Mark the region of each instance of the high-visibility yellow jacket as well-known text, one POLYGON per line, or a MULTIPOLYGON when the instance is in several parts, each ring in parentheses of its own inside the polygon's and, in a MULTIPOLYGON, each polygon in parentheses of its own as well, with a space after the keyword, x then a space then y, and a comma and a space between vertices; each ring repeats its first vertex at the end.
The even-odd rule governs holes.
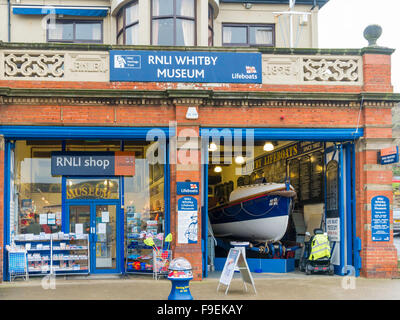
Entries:
POLYGON ((310 252, 309 260, 316 260, 325 257, 330 257, 330 248, 329 241, 327 235, 323 234, 316 234, 313 238, 311 245, 311 254, 310 252))

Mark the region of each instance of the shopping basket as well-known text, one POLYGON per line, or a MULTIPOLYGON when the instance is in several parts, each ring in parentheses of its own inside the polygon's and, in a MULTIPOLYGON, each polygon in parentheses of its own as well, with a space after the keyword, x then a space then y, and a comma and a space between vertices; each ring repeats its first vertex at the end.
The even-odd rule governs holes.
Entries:
POLYGON ((172 251, 170 250, 153 250, 153 278, 157 280, 158 279, 163 276, 167 276, 168 274, 168 270, 169 264, 171 260, 172 255, 172 251))
POLYGON ((27 257, 27 252, 24 250, 17 249, 11 248, 7 246, 8 256, 9 267, 10 281, 12 281, 17 277, 22 277, 26 280, 30 279, 29 278, 28 270, 27 257))

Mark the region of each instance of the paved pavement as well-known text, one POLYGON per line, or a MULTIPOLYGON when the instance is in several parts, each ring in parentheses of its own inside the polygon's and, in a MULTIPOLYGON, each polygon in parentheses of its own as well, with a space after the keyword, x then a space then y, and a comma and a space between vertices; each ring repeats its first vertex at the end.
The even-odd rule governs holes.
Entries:
MULTIPOLYGON (((190 290, 194 300, 210 300, 214 301, 227 300, 342 300, 400 300, 400 279, 375 279, 355 278, 351 279, 338 276, 318 275, 307 276, 298 272, 288 274, 254 274, 254 279, 257 295, 250 286, 246 292, 239 274, 235 275, 227 296, 222 288, 217 292, 219 274, 217 273, 202 281, 191 281, 190 290)), ((18 280, 14 282, 5 282, 0 285, 0 300, 166 300, 171 290, 171 282, 165 279, 154 280, 150 277, 138 276, 130 276, 124 279, 119 278, 109 279, 100 278, 80 279, 66 279, 62 277, 58 277, 55 282, 55 288, 51 289, 51 283, 42 281, 41 279, 35 278, 28 281, 18 280)))

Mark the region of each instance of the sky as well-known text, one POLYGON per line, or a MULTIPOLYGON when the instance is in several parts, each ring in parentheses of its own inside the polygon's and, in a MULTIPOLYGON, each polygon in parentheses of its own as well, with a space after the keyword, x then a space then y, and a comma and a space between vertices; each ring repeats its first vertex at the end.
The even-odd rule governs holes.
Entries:
POLYGON ((379 46, 396 49, 392 56, 392 83, 395 93, 400 93, 400 0, 330 0, 326 5, 322 7, 319 13, 319 48, 360 48, 368 46, 368 43, 363 36, 364 29, 371 24, 379 24, 382 28, 382 36, 376 41, 379 46))

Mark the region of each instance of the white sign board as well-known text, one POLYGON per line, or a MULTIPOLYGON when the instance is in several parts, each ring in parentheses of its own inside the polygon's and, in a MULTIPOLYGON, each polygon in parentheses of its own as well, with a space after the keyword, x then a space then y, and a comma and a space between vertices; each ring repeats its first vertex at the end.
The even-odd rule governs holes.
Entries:
POLYGON ((245 289, 247 291, 246 283, 252 285, 255 293, 256 291, 255 285, 249 268, 244 256, 241 248, 231 248, 230 250, 223 269, 217 289, 217 292, 221 284, 227 286, 225 293, 226 295, 227 293, 236 268, 237 267, 241 274, 245 289))
POLYGON ((177 239, 179 244, 184 244, 197 243, 198 235, 198 214, 197 201, 194 197, 186 196, 178 200, 178 216, 177 239))
POLYGON ((340 241, 340 218, 327 218, 326 221, 326 228, 329 240, 330 241, 340 241))

